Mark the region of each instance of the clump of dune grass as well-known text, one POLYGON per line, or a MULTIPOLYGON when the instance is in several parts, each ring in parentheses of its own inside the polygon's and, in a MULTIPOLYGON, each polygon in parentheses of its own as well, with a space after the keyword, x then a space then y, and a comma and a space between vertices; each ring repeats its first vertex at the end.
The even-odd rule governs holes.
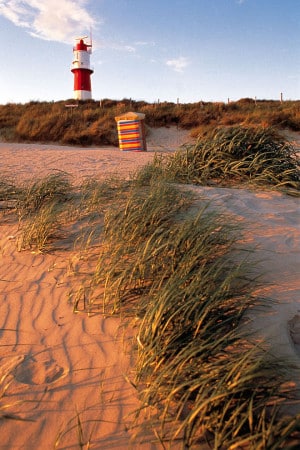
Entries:
POLYGON ((129 189, 130 183, 118 177, 110 177, 103 180, 99 180, 92 178, 85 180, 80 187, 80 203, 79 208, 86 213, 96 213, 103 212, 113 202, 125 195, 129 189))
MULTIPOLYGON (((282 438, 284 425, 279 413, 279 406, 282 401, 289 399, 291 392, 283 392, 282 386, 289 376, 286 363, 277 361, 242 332, 247 312, 258 300, 252 295, 256 282, 246 262, 237 257, 235 246, 235 227, 231 228, 228 220, 203 212, 198 217, 173 228, 160 256, 165 263, 155 266, 155 280, 142 299, 143 314, 138 336, 138 349, 136 385, 141 387, 141 398, 143 405, 155 407, 159 412, 151 424, 157 427, 162 438, 172 442, 181 437, 185 448, 194 448, 205 435, 212 448, 236 448, 247 443, 249 449, 271 448, 279 435, 284 441, 290 431, 282 438)), ((297 430, 300 424, 298 417, 291 421, 297 430)))
POLYGON ((247 257, 251 250, 240 246, 242 232, 229 217, 212 211, 205 201, 199 214, 185 216, 192 199, 164 180, 155 179, 147 186, 134 185, 127 201, 117 205, 107 212, 102 250, 91 285, 83 291, 87 312, 97 304, 104 313, 120 312, 134 316, 138 324, 136 377, 133 383, 137 387, 142 404, 137 416, 150 407, 153 412, 147 425, 153 429, 166 448, 179 439, 183 448, 196 448, 204 438, 215 449, 244 447, 254 449, 281 448, 293 438, 299 443, 300 417, 281 416, 280 406, 293 398, 293 390, 284 387, 289 379, 289 364, 270 355, 265 344, 258 345, 253 336, 243 331, 249 309, 261 302, 254 294, 258 282, 247 257))
POLYGON ((19 218, 20 234, 18 240, 18 250, 31 249, 36 249, 41 252, 46 250, 49 244, 49 241, 53 238, 59 227, 59 217, 71 198, 71 194, 73 189, 68 176, 62 172, 56 172, 22 187, 19 192, 16 203, 16 210, 19 218))
POLYGON ((17 242, 17 246, 18 250, 31 249, 36 249, 40 251, 45 251, 58 226, 58 217, 62 211, 61 204, 67 201, 70 195, 71 185, 65 174, 61 173, 56 173, 23 186, 17 186, 12 181, 4 179, 0 181, 0 199, 3 209, 8 209, 12 210, 12 214, 16 213, 19 220, 19 230, 17 242))
POLYGON ((87 179, 79 186, 75 187, 71 182, 69 175, 64 172, 57 171, 42 178, 17 186, 9 180, 3 178, 0 182, 0 195, 1 209, 12 209, 12 217, 15 213, 19 221, 19 230, 17 244, 19 250, 31 249, 41 251, 47 251, 52 248, 51 244, 66 235, 72 226, 77 222, 81 235, 74 235, 74 246, 82 245, 86 248, 93 242, 99 241, 98 235, 100 231, 104 213, 108 206, 119 198, 120 200, 126 196, 129 189, 129 182, 121 179, 111 177, 105 180, 87 179))
POLYGON ((59 217, 61 213, 61 209, 56 202, 52 202, 45 205, 25 219, 22 224, 20 234, 17 241, 17 247, 19 251, 29 249, 37 249, 40 253, 50 249, 50 241, 54 239, 60 227, 59 217))
MULTIPOLYGON (((285 141, 283 137, 271 128, 252 128, 240 126, 217 128, 207 135, 199 138, 196 144, 189 146, 183 151, 178 151, 173 155, 165 159, 163 167, 164 174, 172 181, 205 185, 210 184, 231 186, 245 184, 252 186, 269 187, 282 190, 288 193, 298 195, 300 190, 300 160, 291 144, 285 141)), ((161 172, 161 164, 155 164, 161 172)))
POLYGON ((101 300, 95 295, 91 294, 90 305, 101 304, 104 313, 120 311, 120 307, 123 301, 122 294, 129 285, 133 297, 135 292, 140 292, 142 285, 139 272, 144 269, 135 264, 137 254, 143 252, 146 240, 156 232, 159 237, 159 230, 168 229, 176 213, 186 208, 189 202, 188 195, 184 195, 170 185, 161 182, 151 184, 143 189, 137 188, 133 185, 132 190, 116 204, 111 206, 105 216, 103 247, 91 284, 91 293, 95 286, 104 284, 106 288, 104 294, 100 296, 101 300))
MULTIPOLYGON (((169 449, 175 440, 181 439, 184 448, 195 448, 205 441, 214 449, 232 448, 263 449, 288 448, 287 444, 293 439, 299 444, 300 440, 300 416, 283 416, 280 412, 280 406, 291 401, 293 394, 291 389, 284 390, 283 385, 289 378, 287 363, 270 357, 266 352, 238 336, 236 329, 221 336, 218 329, 219 313, 214 320, 206 321, 197 336, 186 333, 184 341, 178 336, 176 342, 178 346, 177 351, 173 345, 172 355, 166 356, 169 346, 169 340, 155 338, 154 345, 141 341, 139 352, 146 355, 139 366, 144 377, 137 380, 137 386, 142 386, 141 399, 145 408, 150 406, 157 410, 147 425, 157 428, 162 440, 171 442, 169 449)), ((177 333, 174 328, 173 338, 177 333)))
POLYGON ((73 189, 68 174, 61 172, 55 172, 45 177, 32 182, 23 187, 18 197, 17 210, 20 218, 22 218, 35 213, 46 205, 54 202, 61 203, 65 202, 69 197, 73 189))

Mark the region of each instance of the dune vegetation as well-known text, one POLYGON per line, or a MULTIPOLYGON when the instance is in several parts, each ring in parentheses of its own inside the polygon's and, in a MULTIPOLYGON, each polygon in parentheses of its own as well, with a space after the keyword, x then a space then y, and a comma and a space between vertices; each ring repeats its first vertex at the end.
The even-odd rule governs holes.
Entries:
POLYGON ((192 136, 197 137, 206 133, 216 127, 239 126, 264 127, 270 127, 300 131, 300 101, 278 101, 256 100, 245 98, 234 102, 224 103, 201 102, 185 104, 178 104, 167 102, 151 104, 141 101, 135 101, 128 99, 118 100, 111 100, 76 102, 72 100, 53 102, 41 102, 33 101, 26 104, 12 104, 0 105, 0 140, 19 142, 54 142, 62 144, 81 145, 118 145, 116 125, 114 117, 130 110, 146 113, 146 125, 150 127, 171 126, 176 126, 180 128, 190 130, 192 136), (76 105, 71 108, 67 105, 76 105))
MULTIPOLYGON (((85 258, 97 255, 93 270, 76 292, 70 293, 74 312, 83 311, 90 313, 96 310, 106 315, 118 314, 136 326, 136 370, 131 382, 136 388, 141 401, 141 408, 136 412, 137 422, 152 429, 164 448, 170 448, 177 442, 184 449, 195 449, 204 443, 215 449, 267 449, 298 448, 300 440, 300 415, 291 416, 282 413, 282 407, 294 399, 296 394, 290 384, 290 363, 269 353, 267 343, 260 343, 247 331, 247 313, 254 308, 265 306, 265 301, 254 294, 259 281, 254 274, 253 249, 243 244, 243 230, 233 219, 216 210, 204 200, 192 214, 193 196, 182 184, 209 184, 225 186, 258 186, 265 189, 280 189, 298 196, 300 176, 299 160, 290 146, 271 129, 240 126, 225 127, 203 135, 193 146, 180 150, 165 159, 157 158, 129 180, 88 181, 76 188, 71 185, 67 174, 59 173, 25 186, 18 186, 7 180, 0 180, 0 195, 1 207, 20 221, 19 250, 36 249, 43 252, 52 250, 74 221, 86 221, 85 236, 75 240, 85 246, 85 258)), ((246 110, 258 108, 253 102, 243 101, 236 105, 203 105, 207 112, 210 107, 226 111, 246 110)), ((25 113, 15 125, 14 131, 20 134, 25 121, 25 113)), ((153 109, 158 115, 159 108, 140 104, 139 110, 153 109)), ((75 111, 73 117, 63 110, 64 120, 77 120, 75 111)), ((92 126, 92 110, 84 118, 92 126)), ((33 120, 31 137, 37 138, 33 120)), ((64 105, 53 104, 60 112, 64 105)), ((164 125, 173 123, 170 115, 164 125)), ((35 105, 27 105, 29 112, 35 105)), ((98 116, 98 105, 93 113, 98 116)), ((112 119, 117 110, 112 108, 112 119)))
POLYGON ((178 183, 219 186, 229 186, 266 187, 280 190, 292 195, 298 196, 300 191, 300 161, 296 151, 292 145, 284 139, 280 133, 271 128, 236 126, 215 128, 204 136, 198 138, 195 144, 186 145, 184 149, 179 150, 173 155, 157 156, 153 163, 143 169, 140 174, 140 178, 163 177, 169 181, 178 183))

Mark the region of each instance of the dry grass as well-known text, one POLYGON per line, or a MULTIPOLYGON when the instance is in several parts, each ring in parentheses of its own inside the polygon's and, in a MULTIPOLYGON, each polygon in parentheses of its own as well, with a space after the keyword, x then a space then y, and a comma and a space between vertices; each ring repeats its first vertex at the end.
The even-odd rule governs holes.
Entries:
POLYGON ((247 311, 262 301, 251 294, 258 284, 247 261, 247 254, 251 249, 237 247, 242 232, 226 217, 207 210, 205 201, 199 215, 186 218, 184 212, 192 200, 162 180, 156 180, 148 186, 135 185, 127 200, 107 212, 102 250, 91 284, 83 291, 88 313, 96 304, 106 314, 115 312, 136 317, 139 325, 136 377, 133 383, 139 391, 143 407, 137 413, 138 417, 150 404, 155 412, 147 423, 168 449, 179 438, 182 442, 182 448, 197 448, 201 439, 207 439, 212 448, 239 448, 247 444, 246 448, 257 449, 281 448, 292 437, 299 438, 300 417, 280 417, 280 404, 293 397, 293 392, 282 388, 289 375, 288 362, 278 360, 268 353, 268 349, 257 345, 253 338, 242 331, 247 311))
POLYGON ((261 127, 274 127, 278 129, 290 129, 296 131, 300 131, 300 103, 296 101, 288 101, 284 102, 274 101, 254 100, 245 98, 228 104, 222 103, 200 102, 178 105, 167 101, 156 105, 124 99, 120 101, 104 99, 100 103, 95 101, 77 102, 78 107, 71 110, 65 107, 66 104, 75 103, 74 100, 55 102, 31 102, 24 105, 18 104, 0 105, 0 137, 5 140, 14 141, 57 142, 78 145, 117 145, 118 139, 116 125, 114 117, 131 109, 146 113, 146 124, 155 127, 175 125, 181 128, 190 130, 193 137, 204 135, 209 131, 219 126, 228 126, 239 125, 261 127))
POLYGON ((71 178, 67 173, 56 171, 41 179, 34 180, 18 186, 12 181, 5 178, 0 179, 0 206, 3 213, 9 214, 19 222, 18 243, 18 250, 32 249, 44 252, 52 249, 52 244, 63 239, 70 231, 75 222, 80 223, 81 234, 74 236, 76 247, 80 245, 86 247, 92 242, 99 239, 95 236, 99 233, 99 222, 103 220, 104 214, 109 205, 118 199, 124 197, 129 189, 129 183, 119 178, 110 178, 104 181, 100 181, 92 179, 86 180, 78 189, 71 184, 71 178))
POLYGON ((199 138, 196 144, 188 146, 186 148, 164 158, 156 158, 153 163, 145 168, 141 174, 144 179, 159 175, 171 181, 204 185, 235 186, 242 185, 250 187, 265 187, 281 190, 292 195, 299 195, 300 189, 300 160, 292 146, 287 142, 272 128, 264 128, 242 127, 235 127, 217 128, 204 137, 199 138))
POLYGON ((289 362, 278 360, 268 353, 267 349, 257 345, 253 339, 242 331, 247 311, 262 301, 251 294, 258 284, 246 259, 250 249, 237 247, 242 232, 226 217, 207 210, 205 202, 199 214, 193 217, 185 217, 185 212, 192 199, 162 179, 141 185, 140 178, 129 190, 125 190, 106 212, 104 234, 99 258, 92 280, 77 294, 77 307, 80 300, 88 313, 100 307, 104 314, 118 313, 135 317, 139 326, 136 378, 133 383, 140 392, 142 404, 147 408, 150 404, 159 415, 152 415, 147 425, 154 430, 166 447, 174 441, 180 439, 184 448, 194 448, 205 437, 213 448, 238 448, 247 444, 247 448, 256 449, 280 448, 292 438, 298 439, 299 417, 280 417, 280 404, 293 397, 293 391, 282 388, 289 375, 289 362))

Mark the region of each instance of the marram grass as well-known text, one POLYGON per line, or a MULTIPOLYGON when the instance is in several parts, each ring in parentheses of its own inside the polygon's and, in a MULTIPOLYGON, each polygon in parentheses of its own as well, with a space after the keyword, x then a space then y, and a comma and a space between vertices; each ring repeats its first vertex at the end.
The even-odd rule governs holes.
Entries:
POLYGON ((72 224, 76 221, 86 221, 84 235, 78 237, 76 243, 81 242, 86 246, 90 242, 96 240, 99 233, 99 223, 109 204, 125 196, 128 189, 128 183, 123 180, 111 178, 104 181, 89 179, 84 182, 77 189, 73 186, 67 173, 56 171, 43 178, 17 186, 10 180, 4 178, 0 180, 0 207, 5 211, 11 210, 11 215, 15 214, 19 221, 19 229, 17 243, 18 250, 37 250, 41 252, 52 250, 51 244, 63 237, 63 230, 68 231, 68 224, 72 224), (95 240, 91 237, 95 235, 95 240))
POLYGON ((154 174, 158 171, 163 174, 165 178, 176 182, 206 185, 235 186, 243 184, 254 187, 267 187, 280 190, 292 195, 299 195, 300 189, 300 160, 293 146, 272 128, 256 128, 237 126, 236 127, 216 128, 204 137, 200 137, 196 143, 178 151, 173 155, 168 156, 163 160, 157 159, 147 168, 148 176, 154 174))
POLYGON ((237 245, 241 241, 242 231, 226 216, 211 211, 204 202, 202 210, 195 216, 184 216, 192 199, 165 181, 156 179, 141 189, 140 182, 135 185, 127 201, 107 212, 103 248, 89 291, 84 292, 92 297, 89 305, 100 304, 104 313, 119 312, 136 316, 138 321, 136 378, 133 383, 137 387, 142 405, 137 417, 150 407, 153 412, 147 426, 153 429, 166 449, 181 441, 183 449, 196 449, 204 439, 214 449, 268 449, 285 448, 293 437, 299 444, 300 416, 290 417, 280 415, 280 405, 294 398, 292 389, 282 389, 289 376, 289 364, 272 357, 264 346, 259 346, 252 336, 243 332, 248 310, 260 302, 254 294, 257 283, 247 256, 250 251, 237 245))
POLYGON ((70 203, 71 195, 73 189, 67 174, 63 172, 57 172, 49 175, 44 178, 39 179, 20 188, 16 203, 16 210, 19 219, 21 232, 17 242, 18 250, 33 248, 41 252, 49 249, 50 242, 54 237, 60 226, 60 221, 59 217, 64 209, 63 203, 70 203))
MULTIPOLYGON (((92 284, 97 286, 102 283, 105 287, 103 302, 103 309, 107 314, 108 310, 119 311, 123 301, 123 293, 132 299, 148 286, 149 281, 148 276, 153 279, 153 274, 148 273, 148 269, 139 255, 145 254, 149 248, 148 239, 152 240, 155 234, 154 244, 158 244, 159 234, 170 228, 174 216, 177 212, 186 208, 189 201, 188 196, 182 194, 172 186, 161 182, 153 183, 148 187, 142 189, 134 187, 121 208, 119 203, 108 211, 105 218, 104 246, 97 265, 92 284)), ((153 257, 147 263, 153 268, 153 257)))
POLYGON ((20 191, 18 197, 17 206, 16 204, 18 214, 21 219, 37 212, 46 205, 50 204, 54 202, 58 203, 62 203, 68 200, 73 189, 68 175, 63 172, 56 172, 37 180, 24 186, 20 191))
POLYGON ((17 241, 17 247, 19 251, 27 249, 35 249, 42 252, 49 250, 51 242, 55 237, 60 227, 59 220, 60 210, 56 202, 52 202, 42 207, 35 213, 31 215, 23 221, 21 228, 20 234, 17 241))

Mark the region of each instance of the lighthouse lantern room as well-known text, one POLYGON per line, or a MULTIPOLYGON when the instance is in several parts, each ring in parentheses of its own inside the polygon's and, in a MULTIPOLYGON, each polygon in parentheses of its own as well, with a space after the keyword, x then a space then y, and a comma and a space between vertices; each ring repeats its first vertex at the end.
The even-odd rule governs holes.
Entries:
POLYGON ((88 45, 85 41, 86 37, 82 37, 77 39, 76 38, 76 43, 73 49, 73 59, 71 71, 74 75, 74 98, 78 100, 86 100, 91 99, 91 75, 93 71, 90 67, 90 55, 92 52, 92 46, 91 41, 88 45))

